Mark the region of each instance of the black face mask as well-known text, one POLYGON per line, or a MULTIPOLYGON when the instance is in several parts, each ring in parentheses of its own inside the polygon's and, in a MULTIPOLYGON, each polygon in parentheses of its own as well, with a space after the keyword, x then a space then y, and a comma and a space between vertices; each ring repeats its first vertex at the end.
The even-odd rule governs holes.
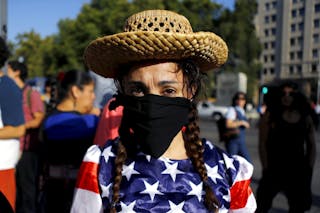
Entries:
POLYGON ((123 96, 121 101, 124 106, 122 121, 119 131, 120 136, 129 154, 137 151, 141 151, 156 158, 160 157, 168 148, 173 138, 174 138, 184 125, 188 123, 188 114, 191 103, 188 99, 179 97, 173 98, 149 94, 142 97, 127 96, 123 96), (129 132, 131 128, 132 132, 129 132))

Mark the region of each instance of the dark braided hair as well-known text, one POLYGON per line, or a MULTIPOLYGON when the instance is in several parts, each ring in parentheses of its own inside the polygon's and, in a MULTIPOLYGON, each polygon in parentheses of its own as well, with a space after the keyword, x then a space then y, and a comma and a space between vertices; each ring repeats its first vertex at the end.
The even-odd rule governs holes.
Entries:
MULTIPOLYGON (((199 120, 196 105, 197 100, 196 100, 203 90, 206 77, 206 74, 200 72, 198 67, 190 60, 186 60, 184 61, 177 61, 178 65, 183 71, 184 77, 183 81, 189 94, 192 94, 192 98, 193 102, 189 112, 189 122, 183 135, 185 143, 186 153, 191 160, 194 167, 203 182, 203 187, 205 194, 204 204, 210 212, 217 212, 218 210, 219 202, 212 190, 208 182, 208 176, 203 157, 204 147, 199 136, 200 132, 198 121, 199 120)), ((120 198, 120 187, 122 179, 122 168, 127 156, 127 151, 131 152, 131 148, 126 151, 126 147, 132 145, 132 141, 130 145, 129 128, 125 127, 122 123, 119 129, 120 140, 118 142, 118 149, 115 161, 115 173, 113 185, 113 192, 111 208, 110 212, 114 213, 117 212, 117 206, 119 206, 120 198)), ((115 81, 119 93, 125 91, 122 84, 123 82, 123 77, 129 70, 129 66, 124 66, 119 73, 115 81)))

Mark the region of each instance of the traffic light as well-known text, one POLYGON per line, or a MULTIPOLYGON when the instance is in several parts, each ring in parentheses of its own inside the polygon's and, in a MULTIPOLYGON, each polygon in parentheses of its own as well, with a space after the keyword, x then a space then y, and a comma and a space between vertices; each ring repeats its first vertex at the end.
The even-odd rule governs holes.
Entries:
POLYGON ((264 94, 264 95, 268 93, 268 87, 267 86, 263 86, 261 90, 262 94, 264 94))

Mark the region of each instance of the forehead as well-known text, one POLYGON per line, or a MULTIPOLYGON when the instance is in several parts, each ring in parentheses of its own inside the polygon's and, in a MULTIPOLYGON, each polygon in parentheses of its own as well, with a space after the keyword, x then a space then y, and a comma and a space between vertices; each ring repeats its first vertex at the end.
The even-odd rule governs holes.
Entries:
POLYGON ((127 80, 133 80, 133 81, 137 80, 141 81, 156 80, 170 80, 168 79, 182 80, 183 74, 182 70, 181 70, 176 62, 143 62, 143 63, 132 66, 127 76, 127 80))

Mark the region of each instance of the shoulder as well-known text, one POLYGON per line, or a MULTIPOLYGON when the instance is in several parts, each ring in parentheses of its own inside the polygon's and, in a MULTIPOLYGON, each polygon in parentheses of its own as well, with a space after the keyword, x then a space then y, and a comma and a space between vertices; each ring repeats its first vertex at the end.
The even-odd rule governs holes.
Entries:
POLYGON ((230 108, 229 106, 226 114, 226 118, 229 119, 235 119, 236 117, 236 111, 234 107, 232 106, 230 106, 230 108))
MULTIPOLYGON (((212 168, 216 166, 217 170, 221 175, 225 174, 228 179, 230 186, 236 183, 237 181, 246 180, 250 179, 253 173, 253 165, 243 158, 243 157, 235 155, 232 156, 220 148, 214 145, 213 146, 211 142, 207 141, 205 145, 204 160, 207 165, 207 169, 209 165, 212 168)), ((209 171, 207 175, 210 175, 209 171)), ((210 174, 212 175, 216 175, 214 174, 210 174)))
POLYGON ((7 76, 2 76, 0 79, 0 93, 1 91, 5 92, 10 91, 10 96, 11 98, 13 94, 14 95, 18 93, 20 96, 22 93, 22 91, 12 79, 7 76))

